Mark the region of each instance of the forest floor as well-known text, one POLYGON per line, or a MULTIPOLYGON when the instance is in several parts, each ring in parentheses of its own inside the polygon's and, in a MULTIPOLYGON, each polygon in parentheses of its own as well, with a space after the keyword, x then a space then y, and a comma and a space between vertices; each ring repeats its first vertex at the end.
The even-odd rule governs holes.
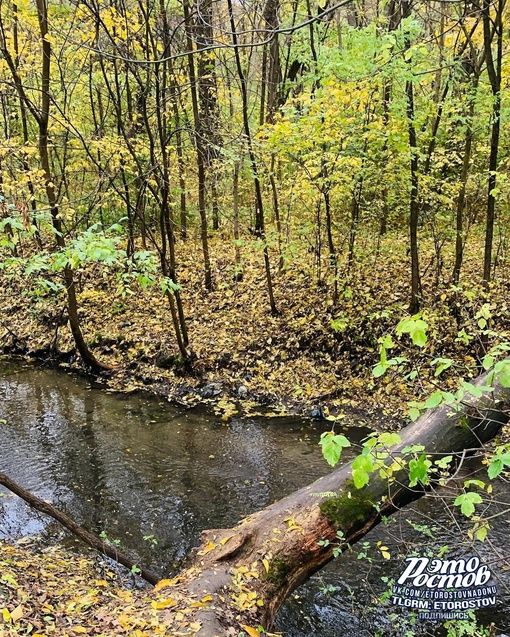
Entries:
MULTIPOLYGON (((363 237, 358 240, 357 259, 349 274, 345 263, 339 263, 338 299, 336 303, 326 254, 319 272, 315 251, 299 246, 292 258, 293 267, 277 273, 277 257, 272 255, 277 316, 270 315, 261 249, 256 240, 246 240, 242 249, 243 279, 236 282, 233 244, 216 237, 210 242, 215 290, 206 293, 203 283, 203 266, 198 241, 177 242, 178 275, 194 359, 190 370, 179 359, 168 305, 158 286, 136 289, 124 296, 118 292, 115 272, 94 263, 76 272, 81 323, 86 338, 96 356, 117 369, 100 380, 111 389, 128 392, 144 389, 187 405, 211 401, 225 419, 238 410, 250 415, 265 405, 266 415, 315 410, 336 413, 360 407, 378 410, 385 416, 402 416, 406 401, 425 397, 441 383, 442 389, 454 388, 459 378, 479 375, 478 360, 486 345, 510 339, 510 269, 501 261, 489 290, 485 292, 481 280, 483 242, 475 237, 468 243, 460 284, 454 288, 449 281, 453 265, 453 254, 443 247, 438 261, 433 240, 423 239, 420 246, 423 293, 422 317, 427 323, 427 344, 422 348, 414 347, 407 335, 395 338, 395 326, 409 314, 409 264, 404 237, 389 235, 383 239, 363 237), (379 361, 379 338, 393 334, 394 346, 388 354, 408 359, 380 378, 373 378, 372 369, 379 361), (432 360, 451 357, 452 365, 437 380, 432 360), (307 255, 296 267, 297 254, 307 255)), ((73 353, 73 343, 64 310, 63 294, 42 293, 34 279, 11 266, 0 269, 1 340, 4 353, 59 361, 65 368, 80 369, 80 360, 73 353), (59 352, 69 353, 55 357, 55 343, 59 352)))
POLYGON ((194 623, 190 617, 197 607, 206 607, 212 600, 211 596, 193 599, 181 596, 177 590, 180 579, 162 580, 152 589, 137 589, 126 587, 126 583, 107 567, 100 557, 88 558, 59 546, 40 547, 32 538, 23 538, 17 542, 0 540, 0 637, 27 635, 34 637, 78 637, 82 635, 128 635, 132 637, 151 637, 155 635, 167 635, 173 637, 192 637, 201 627, 200 623, 194 623))

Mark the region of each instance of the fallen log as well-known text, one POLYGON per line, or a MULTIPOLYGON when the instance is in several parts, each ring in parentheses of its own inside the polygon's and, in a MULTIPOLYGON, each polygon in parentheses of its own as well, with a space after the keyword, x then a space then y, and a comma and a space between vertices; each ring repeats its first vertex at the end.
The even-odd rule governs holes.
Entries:
POLYGON ((135 568, 137 574, 150 584, 156 584, 160 578, 154 573, 147 569, 138 566, 132 559, 121 552, 115 547, 102 540, 101 538, 80 526, 68 516, 48 502, 41 499, 31 493, 22 487, 4 473, 0 472, 0 484, 4 486, 12 492, 19 496, 33 508, 54 519, 86 544, 102 554, 106 555, 130 570, 135 568))
MULTIPOLYGON (((183 573, 181 581, 174 585, 173 592, 185 598, 207 595, 212 601, 194 612, 194 620, 202 626, 197 634, 201 637, 237 635, 242 626, 271 628, 278 609, 293 590, 332 559, 338 531, 342 531, 346 546, 355 543, 382 519, 424 494, 424 487, 410 488, 408 469, 397 470, 392 485, 378 475, 372 476, 368 485, 360 490, 353 488, 351 462, 282 500, 242 520, 235 528, 203 531, 200 545, 191 556, 189 571, 183 573)), ((447 406, 435 408, 401 431, 401 442, 391 448, 391 455, 398 455, 406 446, 423 445, 426 452, 437 458, 452 454, 465 455, 474 449, 479 449, 494 437, 510 417, 510 390, 495 382, 493 394, 466 398, 456 412, 447 406)), ((486 386, 488 374, 483 374, 473 385, 486 386)))

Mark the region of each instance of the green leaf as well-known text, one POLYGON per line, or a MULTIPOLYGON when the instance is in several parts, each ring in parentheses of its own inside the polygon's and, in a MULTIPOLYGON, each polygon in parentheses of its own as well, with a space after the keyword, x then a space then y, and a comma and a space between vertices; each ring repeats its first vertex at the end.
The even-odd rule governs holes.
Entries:
POLYGON ((438 365, 438 366, 435 372, 435 377, 439 376, 442 372, 449 368, 450 368, 453 363, 453 359, 439 358, 435 358, 431 363, 432 366, 438 365))
POLYGON ((319 443, 322 447, 322 452, 325 459, 331 466, 335 466, 341 457, 342 449, 350 446, 349 440, 344 436, 340 434, 335 435, 331 430, 330 432, 325 432, 321 435, 321 439, 319 443))
POLYGON ((412 340, 414 344, 420 347, 422 347, 426 344, 427 340, 427 338, 426 334, 423 330, 419 329, 418 329, 414 331, 413 331, 411 335, 412 340))
POLYGON ((506 365, 506 367, 500 372, 499 377, 499 381, 502 387, 506 388, 510 388, 510 365, 506 365))
POLYGON ((464 486, 466 488, 473 485, 483 489, 485 488, 485 484, 483 481, 475 479, 472 479, 465 481, 464 486))
POLYGON ((407 446, 402 449, 402 454, 417 453, 424 451, 424 447, 423 445, 415 444, 417 445, 407 446))
POLYGON ((387 367, 388 366, 379 364, 374 367, 372 371, 372 375, 376 378, 380 377, 381 376, 386 372, 387 367))
POLYGON ((445 404, 449 405, 455 402, 456 400, 455 396, 450 392, 442 392, 443 400, 445 404))
POLYGON ((424 453, 417 460, 412 458, 409 462, 409 469, 410 487, 414 487, 420 482, 425 485, 428 484, 428 471, 432 463, 427 459, 424 453))
POLYGON ((352 466, 353 470, 357 470, 360 469, 366 472, 369 472, 373 470, 373 460, 371 455, 360 455, 353 461, 352 466))
POLYGON ((450 455, 437 460, 436 460, 434 464, 438 466, 440 468, 444 469, 448 468, 453 459, 454 458, 450 455))
POLYGON ((441 390, 437 390, 426 400, 425 405, 426 408, 431 409, 436 407, 442 403, 443 397, 441 390))
POLYGON ((380 434, 379 438, 379 442, 387 446, 392 446, 401 442, 401 436, 397 433, 385 432, 380 434))
POLYGON ((510 454, 496 454, 490 461, 488 468, 488 478, 492 479, 496 478, 503 470, 505 466, 510 466, 510 454))
POLYGON ((359 489, 368 484, 369 480, 369 474, 365 470, 361 469, 353 469, 352 472, 353 482, 355 487, 359 489))
POLYGON ((460 506, 462 513, 467 517, 471 517, 475 510, 475 505, 482 503, 482 498, 478 493, 472 492, 468 492, 462 494, 458 496, 454 502, 454 506, 460 506))
POLYGON ((486 371, 493 367, 494 363, 494 357, 492 356, 488 356, 488 355, 484 357, 483 362, 483 367, 486 371))
POLYGON ((480 541, 480 542, 484 542, 487 536, 487 526, 483 526, 476 530, 475 535, 476 539, 480 541))
POLYGON ((414 317, 404 319, 396 326, 396 331, 398 335, 405 333, 409 334, 414 344, 422 348, 427 342, 427 337, 425 331, 429 325, 426 322, 418 318, 419 314, 414 317))
POLYGON ((409 416, 412 422, 416 421, 420 416, 421 414, 420 410, 414 407, 412 409, 411 407, 408 411, 409 416))

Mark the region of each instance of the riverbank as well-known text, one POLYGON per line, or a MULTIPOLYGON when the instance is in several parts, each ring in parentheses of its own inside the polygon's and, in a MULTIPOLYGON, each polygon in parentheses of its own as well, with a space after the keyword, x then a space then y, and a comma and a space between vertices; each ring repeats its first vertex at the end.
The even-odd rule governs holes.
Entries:
POLYGON ((127 578, 124 582, 99 558, 84 557, 58 546, 39 548, 33 540, 25 538, 17 543, 0 540, 0 636, 7 637, 29 634, 33 637, 77 637, 81 635, 128 635, 132 637, 147 637, 155 635, 180 636, 184 637, 196 635, 202 624, 190 622, 189 617, 197 605, 205 607, 212 598, 204 600, 185 598, 173 591, 179 580, 162 580, 151 590, 126 588, 127 578), (171 607, 172 613, 165 612, 171 607))
MULTIPOLYGON (((97 380, 111 390, 126 392, 144 390, 187 406, 210 402, 226 420, 235 411, 250 415, 264 406, 266 414, 305 413, 320 417, 362 406, 387 417, 402 417, 407 402, 428 395, 438 384, 431 360, 450 357, 453 362, 441 377, 443 387, 453 387, 460 377, 477 376, 477 359, 483 350, 485 328, 490 322, 489 344, 505 338, 510 329, 508 307, 509 273, 501 267, 488 293, 481 285, 479 266, 482 243, 474 238, 468 246, 461 283, 455 287, 448 284, 452 255, 444 249, 440 272, 435 271, 433 242, 422 241, 422 263, 429 263, 423 276, 424 319, 427 323, 428 341, 424 348, 414 347, 406 336, 395 338, 391 355, 407 359, 381 378, 373 378, 372 370, 379 360, 379 339, 394 333, 397 323, 408 314, 409 286, 404 242, 394 236, 379 240, 367 238, 359 242, 363 256, 348 276, 340 277, 337 303, 333 303, 333 286, 323 272, 319 281, 312 254, 299 270, 275 272, 274 284, 278 315, 270 314, 260 250, 256 241, 247 241, 243 249, 243 280, 236 280, 233 246, 218 238, 211 242, 215 290, 205 292, 199 247, 191 242, 177 244, 179 274, 193 360, 185 366, 179 358, 167 303, 157 287, 133 288, 131 294, 121 295, 115 271, 94 264, 77 271, 79 313, 83 332, 95 355, 116 369, 97 380)), ((2 349, 5 354, 38 359, 82 372, 81 360, 76 356, 61 293, 42 291, 40 280, 23 272, 20 263, 0 269, 0 311, 2 315, 2 349)))

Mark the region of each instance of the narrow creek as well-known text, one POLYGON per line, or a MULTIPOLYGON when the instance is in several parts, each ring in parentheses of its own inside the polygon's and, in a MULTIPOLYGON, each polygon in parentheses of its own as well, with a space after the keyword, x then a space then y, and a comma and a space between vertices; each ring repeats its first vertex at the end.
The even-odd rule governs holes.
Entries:
MULTIPOLYGON (((0 468, 26 488, 69 513, 75 520, 97 533, 103 533, 146 566, 165 576, 175 572, 203 529, 230 527, 244 516, 304 486, 328 471, 317 441, 328 425, 294 417, 282 419, 235 419, 226 426, 212 411, 179 409, 163 401, 138 395, 120 396, 95 388, 86 380, 48 369, 0 363, 0 438, 2 453, 0 468)), ((436 499, 427 497, 372 531, 366 538, 368 545, 360 544, 313 577, 292 595, 280 613, 276 628, 289 637, 362 637, 404 634, 403 626, 390 617, 391 606, 372 603, 387 588, 382 578, 397 576, 402 569, 406 555, 418 546, 455 546, 459 539, 459 524, 436 499), (392 559, 383 559, 377 543, 387 546, 392 559)), ((496 622, 497 634, 510 630, 510 573, 505 548, 508 543, 509 514, 495 518, 490 542, 478 546, 479 556, 490 563, 499 587, 498 606, 479 615, 485 622, 496 622)), ((57 525, 29 509, 21 500, 0 489, 0 538, 40 535, 43 541, 56 542, 64 537, 57 525)), ((345 432, 351 441, 360 441, 369 430, 351 422, 345 432)), ((415 631, 440 636, 433 624, 422 623, 415 631)))

